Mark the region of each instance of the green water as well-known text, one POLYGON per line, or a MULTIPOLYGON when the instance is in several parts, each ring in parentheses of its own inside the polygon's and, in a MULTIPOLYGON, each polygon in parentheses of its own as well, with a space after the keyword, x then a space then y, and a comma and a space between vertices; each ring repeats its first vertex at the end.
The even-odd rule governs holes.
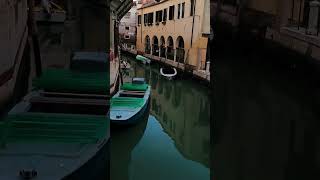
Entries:
POLYGON ((152 66, 135 63, 133 57, 122 57, 129 60, 132 68, 125 73, 124 82, 130 81, 132 77, 145 77, 147 81, 152 87, 150 106, 150 113, 140 123, 133 127, 122 129, 118 129, 112 128, 111 132, 112 136, 111 143, 111 180, 210 180, 210 174, 209 164, 210 154, 210 121, 209 123, 210 110, 209 89, 196 81, 179 78, 173 81, 169 81, 161 76, 159 72, 160 65, 154 64, 152 66))

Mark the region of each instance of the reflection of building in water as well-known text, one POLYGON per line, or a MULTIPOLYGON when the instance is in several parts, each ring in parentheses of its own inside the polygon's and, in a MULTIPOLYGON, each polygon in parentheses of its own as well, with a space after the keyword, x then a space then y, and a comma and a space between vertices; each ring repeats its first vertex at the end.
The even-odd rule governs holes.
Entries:
MULTIPOLYGON (((177 82, 169 84, 161 78, 164 93, 160 93, 157 91, 152 91, 151 107, 151 111, 157 118, 160 122, 162 126, 172 139, 174 140, 175 144, 181 153, 187 158, 201 163, 209 167, 210 134, 209 110, 210 108, 208 96, 198 91, 193 91, 191 87, 188 91, 182 93, 183 90, 181 82, 177 82)), ((160 86, 160 82, 156 85, 160 86)))

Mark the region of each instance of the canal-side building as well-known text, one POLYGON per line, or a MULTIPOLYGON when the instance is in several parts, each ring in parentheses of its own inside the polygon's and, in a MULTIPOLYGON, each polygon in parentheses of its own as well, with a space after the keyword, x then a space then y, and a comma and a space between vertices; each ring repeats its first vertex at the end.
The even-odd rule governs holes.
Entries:
POLYGON ((5 109, 5 108, 11 99, 16 97, 21 98, 23 92, 19 92, 23 89, 27 89, 28 83, 25 77, 28 77, 28 72, 30 69, 31 58, 30 51, 30 44, 28 40, 29 35, 27 22, 28 12, 27 0, 16 0, 10 1, 4 0, 0 0, 0 112, 5 109))
POLYGON ((110 81, 110 93, 112 94, 116 92, 117 90, 117 84, 119 84, 119 78, 120 54, 120 50, 119 29, 119 25, 120 21, 123 17, 131 8, 133 4, 133 0, 111 0, 110 3, 110 17, 109 21, 110 27, 110 34, 109 38, 110 50, 110 81))
POLYGON ((136 19, 137 8, 140 8, 142 4, 141 5, 141 1, 134 1, 131 8, 124 16, 121 20, 119 26, 119 37, 122 48, 128 49, 135 50, 136 42, 136 33, 137 33, 136 29, 137 17, 136 19))
POLYGON ((208 78, 209 66, 208 60, 206 56, 207 52, 208 38, 210 34, 210 0, 161 0, 147 3, 137 10, 137 37, 136 44, 138 53, 147 55, 146 56, 156 60, 161 60, 170 65, 195 72, 202 72, 204 78, 208 78))
POLYGON ((213 10, 212 17, 216 16, 218 12, 218 18, 230 26, 234 29, 238 29, 241 27, 246 27, 252 32, 265 39, 269 40, 270 42, 274 42, 299 53, 313 57, 315 59, 320 60, 320 20, 319 15, 320 3, 316 0, 284 0, 280 1, 276 0, 270 0, 266 1, 260 0, 249 0, 245 1, 229 0, 223 1, 215 0, 211 5, 213 10))

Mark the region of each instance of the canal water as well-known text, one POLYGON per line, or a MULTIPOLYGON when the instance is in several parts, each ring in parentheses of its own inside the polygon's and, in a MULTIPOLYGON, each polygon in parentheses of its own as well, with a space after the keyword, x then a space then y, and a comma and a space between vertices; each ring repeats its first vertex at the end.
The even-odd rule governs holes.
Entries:
POLYGON ((214 134, 213 139, 213 167, 215 179, 234 180, 284 180, 307 179, 319 179, 320 158, 319 107, 320 102, 319 69, 316 64, 312 64, 309 58, 281 49, 274 50, 261 47, 240 48, 242 44, 236 47, 231 47, 229 43, 227 47, 215 48, 214 98, 213 127, 214 134))
POLYGON ((111 127, 111 180, 176 180, 180 179, 197 180, 210 180, 210 174, 209 164, 210 158, 210 106, 209 89, 195 81, 180 78, 170 81, 161 76, 159 72, 160 68, 159 64, 145 65, 136 63, 132 57, 126 56, 121 57, 129 62, 132 68, 124 72, 124 82, 130 82, 132 77, 144 77, 151 88, 150 113, 136 126, 121 129, 111 127))

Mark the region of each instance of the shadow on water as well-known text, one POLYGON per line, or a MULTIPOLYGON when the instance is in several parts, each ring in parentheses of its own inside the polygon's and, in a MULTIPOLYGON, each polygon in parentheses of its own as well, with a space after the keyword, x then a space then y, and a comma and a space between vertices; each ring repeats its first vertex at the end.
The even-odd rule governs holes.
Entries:
POLYGON ((272 55, 272 51, 265 50, 265 52, 254 52, 250 53, 238 52, 231 55, 229 51, 217 55, 215 63, 214 116, 214 144, 213 151, 215 178, 229 180, 279 180, 312 179, 320 176, 315 167, 319 168, 319 121, 319 82, 313 66, 308 65, 306 58, 298 56, 286 55, 281 51, 272 55))
MULTIPOLYGON (((129 167, 123 167, 123 174, 128 168, 130 176, 123 179, 137 180, 152 179, 156 180, 171 179, 199 179, 204 180, 209 179, 209 170, 210 130, 209 113, 210 104, 208 88, 198 84, 193 81, 181 79, 170 81, 161 76, 159 71, 160 66, 156 64, 149 65, 137 64, 132 57, 123 56, 123 59, 129 60, 132 69, 127 72, 124 78, 125 82, 131 81, 131 77, 145 77, 147 83, 151 85, 150 115, 145 132, 139 143, 129 148, 130 155, 131 159, 126 158, 126 165, 129 167)), ((123 144, 130 139, 130 135, 124 131, 124 136, 123 144)), ((115 150, 120 151, 120 144, 115 150)))
MULTIPOLYGON (((136 125, 124 127, 120 126, 115 127, 111 125, 111 149, 110 153, 111 157, 110 165, 111 163, 110 170, 111 170, 110 175, 111 180, 129 180, 129 167, 131 160, 131 153, 136 145, 140 141, 144 134, 147 125, 149 113, 143 116, 143 120, 136 125)), ((150 104, 148 108, 150 110, 150 104)))

